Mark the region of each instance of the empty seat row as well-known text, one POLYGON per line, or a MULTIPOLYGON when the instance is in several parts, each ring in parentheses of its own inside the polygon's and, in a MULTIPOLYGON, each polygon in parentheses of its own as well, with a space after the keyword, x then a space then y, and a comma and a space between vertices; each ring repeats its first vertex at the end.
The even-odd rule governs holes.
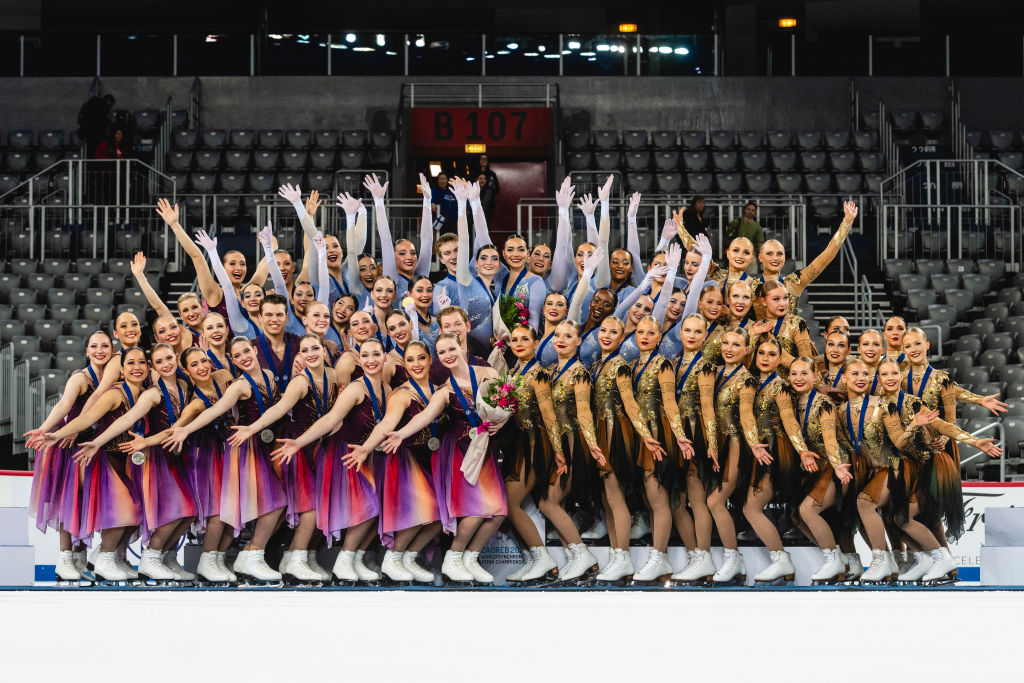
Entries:
POLYGON ((19 173, 27 171, 43 170, 60 161, 71 156, 73 152, 62 150, 8 150, 3 156, 2 166, 8 173, 19 173))
POLYGON ((943 110, 923 110, 919 111, 906 109, 895 109, 890 111, 890 119, 895 134, 906 134, 920 128, 927 132, 936 133, 943 129, 945 122, 945 116, 943 110))
MULTIPOLYGON (((88 333, 96 327, 98 322, 109 321, 112 317, 112 309, 110 305, 94 304, 61 304, 45 307, 46 311, 45 317, 40 318, 37 313, 30 311, 27 307, 45 308, 34 304, 22 304, 21 307, 8 304, 0 304, 0 313, 6 314, 1 318, 4 325, 8 322, 22 325, 7 328, 11 331, 2 334, 46 334, 46 330, 58 330, 49 336, 64 334, 70 335, 88 333), (19 315, 26 317, 15 317, 19 315)), ((136 290, 130 289, 125 292, 121 306, 129 306, 145 311, 147 304, 136 290)))
POLYGON ((684 170, 694 172, 700 172, 708 170, 731 171, 743 170, 757 172, 771 169, 780 172, 800 170, 807 172, 821 172, 827 170, 846 172, 857 170, 872 172, 882 171, 885 157, 879 152, 842 152, 744 151, 685 151, 628 151, 621 153, 614 151, 606 152, 574 151, 567 154, 567 164, 570 170, 585 170, 591 168, 606 170, 624 168, 629 171, 645 171, 653 168, 660 171, 684 170))
POLYGON ((246 150, 228 150, 224 151, 208 150, 188 151, 178 150, 169 152, 167 156, 167 168, 177 172, 230 170, 235 171, 267 171, 282 170, 293 171, 314 170, 332 170, 338 167, 352 169, 364 167, 368 163, 391 164, 392 150, 388 149, 366 152, 362 150, 344 150, 337 152, 330 150, 287 150, 283 151, 263 149, 258 149, 251 152, 246 150))
MULTIPOLYGON (((101 276, 104 272, 128 277, 132 274, 130 260, 125 258, 80 258, 71 260, 59 258, 34 259, 30 258, 14 258, 7 262, 0 261, 0 274, 12 274, 22 276, 28 276, 38 273, 53 275, 82 275, 88 278, 101 276)), ((146 274, 161 274, 165 267, 165 261, 161 258, 154 257, 147 259, 146 274)), ((126 226, 130 230, 135 230, 135 226, 126 226)), ((105 286, 97 279, 97 286, 105 286)))
POLYGON ((678 131, 657 130, 649 132, 642 130, 623 130, 621 134, 614 130, 576 130, 566 133, 566 143, 569 150, 581 150, 591 148, 606 150, 622 147, 627 150, 637 150, 651 147, 656 150, 669 150, 679 148, 686 150, 699 150, 706 149, 727 150, 731 149, 754 150, 766 149, 777 150, 812 150, 819 149, 838 150, 855 149, 867 151, 878 149, 878 137, 876 131, 784 131, 780 130, 760 131, 698 131, 690 130, 678 131))
POLYGON ((243 129, 238 130, 208 129, 201 130, 177 130, 173 134, 173 146, 177 149, 190 149, 201 148, 218 150, 227 148, 244 150, 257 148, 272 149, 285 148, 295 150, 317 149, 332 150, 339 148, 356 150, 367 149, 389 149, 394 143, 394 134, 390 131, 347 130, 341 132, 331 129, 313 131, 309 130, 255 130, 243 129))
POLYGON ((846 194, 865 192, 877 192, 884 178, 883 174, 836 174, 834 180, 831 174, 826 174, 716 173, 626 173, 625 183, 630 191, 673 193, 687 192, 694 193, 704 193, 715 191, 726 193, 747 192, 758 194, 778 192, 791 194, 840 192, 846 194))
POLYGON ((69 144, 73 145, 77 144, 77 139, 71 134, 67 134, 62 130, 43 130, 37 134, 31 130, 16 130, 8 132, 6 139, 6 147, 11 150, 26 150, 38 147, 44 149, 59 149, 69 144))
POLYGON ((952 273, 934 272, 928 275, 920 273, 900 274, 897 279, 901 291, 906 292, 912 289, 928 288, 938 291, 943 291, 962 287, 976 293, 983 294, 988 293, 992 286, 991 278, 987 275, 976 273, 952 273))
POLYGON ((1024 132, 1005 130, 996 130, 984 131, 972 130, 967 132, 966 140, 969 145, 975 148, 986 148, 998 152, 1024 148, 1024 132))
POLYGON ((210 194, 218 192, 239 194, 243 193, 276 194, 277 188, 284 184, 297 184, 307 190, 315 189, 321 192, 333 189, 334 172, 325 172, 303 173, 299 172, 285 173, 200 173, 182 174, 176 173, 168 174, 175 180, 178 193, 191 193, 210 194))
POLYGON ((988 276, 995 282, 1001 279, 1006 273, 1005 262, 997 259, 980 259, 976 261, 971 259, 887 259, 884 263, 884 270, 886 277, 893 278, 905 274, 918 273, 927 276, 945 272, 961 274, 980 273, 988 276))

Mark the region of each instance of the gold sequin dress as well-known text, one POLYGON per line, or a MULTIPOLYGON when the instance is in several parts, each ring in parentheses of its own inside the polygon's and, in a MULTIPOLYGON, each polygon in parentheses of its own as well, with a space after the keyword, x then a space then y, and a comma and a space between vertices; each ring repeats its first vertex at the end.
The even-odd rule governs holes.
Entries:
POLYGON ((601 478, 591 463, 593 458, 589 445, 598 445, 591 406, 592 381, 589 371, 576 359, 567 366, 555 365, 551 370, 553 378, 551 393, 561 446, 569 471, 560 478, 562 486, 570 485, 564 506, 569 513, 577 512, 581 514, 580 527, 585 529, 595 519, 601 506, 601 478))
POLYGON ((606 357, 597 359, 591 368, 594 379, 593 390, 594 419, 597 441, 607 459, 606 466, 595 465, 603 478, 614 472, 621 489, 627 495, 635 491, 639 482, 636 465, 637 447, 634 428, 624 409, 618 381, 620 374, 628 374, 630 366, 616 351, 606 357))
POLYGON ((538 500, 547 496, 548 488, 556 479, 555 461, 552 444, 559 442, 559 434, 551 397, 550 374, 538 363, 534 363, 523 373, 523 366, 518 366, 511 372, 522 377, 519 392, 519 406, 513 420, 508 421, 496 437, 502 453, 502 474, 506 482, 519 481, 522 475, 534 474, 533 494, 538 500))

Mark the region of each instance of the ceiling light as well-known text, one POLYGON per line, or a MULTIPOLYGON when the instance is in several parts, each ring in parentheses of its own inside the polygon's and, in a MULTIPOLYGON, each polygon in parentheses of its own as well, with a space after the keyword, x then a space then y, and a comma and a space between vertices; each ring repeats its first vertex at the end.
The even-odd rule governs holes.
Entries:
POLYGON ((780 18, 778 21, 778 26, 781 28, 795 28, 797 25, 797 20, 794 18, 780 18))
POLYGON ((360 52, 371 52, 375 51, 375 48, 366 46, 359 46, 353 48, 353 51, 360 52))
POLYGON ((657 48, 657 51, 662 54, 671 54, 672 52, 672 48, 668 46, 661 46, 657 48))
POLYGON ((511 42, 507 44, 507 48, 510 50, 515 50, 519 47, 518 43, 512 42, 511 42))
POLYGON ((528 52, 524 53, 524 56, 531 57, 535 57, 539 55, 539 53, 535 52, 528 52))
POLYGON ((689 52, 688 48, 684 47, 679 47, 674 50, 675 54, 682 55, 687 55, 690 53, 689 52))
POLYGON ((420 35, 416 37, 415 46, 421 48, 425 46, 425 40, 424 36, 420 35))
POLYGON ((636 24, 632 23, 624 23, 619 25, 619 33, 633 33, 637 32, 638 28, 636 24))
POLYGON ((352 43, 356 41, 356 35, 353 33, 350 33, 346 34, 345 39, 347 42, 352 43))
POLYGON ((595 47, 597 51, 608 51, 610 50, 610 46, 606 44, 599 44, 595 47))
POLYGON ((582 44, 578 41, 569 41, 568 43, 568 47, 571 51, 572 50, 580 49, 581 45, 582 44))
POLYGON ((376 44, 381 47, 385 46, 385 35, 383 34, 377 34, 376 37, 376 44))
POLYGON ((580 52, 580 56, 588 57, 592 57, 596 56, 596 52, 590 51, 586 51, 584 52, 580 52))
POLYGON ((498 55, 506 55, 510 54, 510 51, 508 50, 499 50, 495 53, 498 55))
POLYGON ((546 51, 546 47, 543 45, 539 45, 537 49, 538 51, 543 53, 544 52, 546 51))
POLYGON ((429 169, 431 177, 437 177, 441 172, 441 164, 437 162, 429 162, 429 169))

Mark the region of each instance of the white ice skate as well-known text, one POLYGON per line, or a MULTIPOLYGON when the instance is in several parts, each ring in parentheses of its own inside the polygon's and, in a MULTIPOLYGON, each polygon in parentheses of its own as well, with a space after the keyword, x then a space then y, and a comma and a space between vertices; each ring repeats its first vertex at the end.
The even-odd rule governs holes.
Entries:
POLYGON ((869 567, 860 578, 861 584, 877 584, 888 583, 896 580, 897 576, 893 569, 894 565, 889 552, 885 550, 872 550, 872 561, 869 567))
POLYGON ((838 559, 845 561, 847 568, 846 579, 850 581, 858 580, 864 574, 864 568, 859 553, 845 553, 838 559))
POLYGON ((522 581, 523 577, 529 572, 533 564, 533 555, 527 550, 526 552, 521 554, 524 559, 523 564, 515 571, 511 575, 506 576, 505 580, 507 584, 516 584, 522 581))
POLYGON ((82 573, 78 568, 75 563, 72 551, 61 551, 58 562, 55 569, 55 573, 58 583, 75 582, 79 581, 82 577, 82 573))
POLYGON ((464 553, 452 550, 448 550, 445 555, 441 569, 442 574, 450 583, 466 585, 472 584, 474 580, 473 574, 468 571, 463 562, 464 553))
POLYGON ((671 578, 675 582, 680 585, 689 584, 707 584, 711 583, 716 572, 716 568, 713 562, 710 552, 699 549, 693 551, 693 556, 685 570, 674 574, 671 578))
MULTIPOLYGON (((227 574, 229 582, 237 582, 238 578, 232 569, 227 566, 226 559, 226 551, 220 551, 216 553, 216 560, 219 567, 226 576, 227 574)), ((237 564, 237 557, 236 562, 237 564)))
POLYGON ((282 585, 282 574, 269 566, 265 559, 265 549, 247 551, 244 560, 244 564, 239 573, 245 575, 247 582, 251 585, 282 585))
POLYGON ((143 549, 139 567, 140 578, 148 583, 148 585, 168 585, 177 582, 177 578, 173 571, 162 562, 162 553, 159 549, 143 549))
POLYGON ((331 573, 329 572, 318 563, 317 556, 317 551, 313 550, 308 550, 306 553, 306 561, 309 568, 320 576, 321 581, 327 582, 331 580, 331 573))
POLYGON ((650 528, 642 514, 638 512, 632 514, 630 534, 630 540, 639 540, 651 532, 650 528))
POLYGON ((406 568, 402 562, 402 553, 391 550, 387 550, 381 564, 381 571, 384 578, 398 584, 410 584, 413 580, 413 574, 406 568))
POLYGON ((182 568, 177 559, 177 550, 167 550, 162 553, 162 562, 175 576, 178 581, 185 582, 190 582, 195 580, 195 574, 189 572, 182 568))
POLYGON ((463 554, 462 562, 465 569, 473 576, 473 580, 477 583, 484 584, 489 584, 493 583, 494 577, 488 572, 482 568, 478 561, 480 551, 472 551, 466 550, 463 554))
POLYGON ((825 562, 811 577, 812 584, 830 584, 844 579, 846 570, 845 555, 837 548, 823 550, 825 562))
POLYGON ((589 572, 591 578, 598 572, 598 563, 596 558, 587 547, 582 543, 577 544, 570 544, 571 556, 570 563, 564 568, 559 571, 559 578, 560 582, 581 581, 585 581, 589 572))
POLYGON ((418 559, 418 553, 414 551, 405 551, 402 555, 402 562, 404 567, 413 575, 414 581, 421 583, 433 583, 434 579, 434 574, 419 564, 418 559))
POLYGON ((356 550, 354 560, 354 566, 356 573, 361 581, 368 582, 376 582, 380 580, 381 575, 367 566, 364 561, 365 557, 365 550, 356 550))
POLYGON ((320 574, 312 569, 308 564, 306 551, 299 550, 293 551, 288 555, 288 562, 284 566, 282 573, 286 582, 292 585, 322 586, 322 579, 320 574))
POLYGON ((625 549, 611 549, 609 556, 609 561, 604 569, 597 575, 596 580, 600 583, 606 583, 616 585, 622 585, 635 573, 635 569, 631 561, 629 551, 625 549))
POLYGON ((953 583, 957 581, 957 565, 947 548, 943 547, 930 552, 933 563, 929 570, 922 579, 922 583, 933 586, 953 583))
POLYGON ((913 552, 913 562, 904 571, 899 574, 898 579, 901 582, 914 583, 921 581, 931 568, 934 562, 929 552, 913 552))
POLYGON ((337 582, 348 584, 354 584, 360 580, 355 568, 355 551, 342 550, 337 556, 336 560, 333 566, 333 575, 337 582))
POLYGON ((521 581, 524 584, 538 582, 552 581, 557 580, 558 571, 557 564, 544 546, 538 546, 529 549, 532 556, 532 565, 530 569, 523 577, 521 581))
POLYGON ((746 572, 742 557, 737 549, 730 549, 726 548, 724 551, 724 559, 722 565, 713 577, 714 584, 728 584, 743 585, 746 579, 746 572))
POLYGON ((88 561, 86 552, 84 549, 79 551, 72 551, 73 559, 75 566, 80 574, 85 574, 88 570, 88 561))
POLYGON ((666 584, 673 573, 672 565, 669 562, 667 554, 651 548, 647 559, 644 565, 639 572, 634 573, 632 581, 634 585, 640 584, 655 585, 666 584))
POLYGON ((598 540, 607 536, 607 528, 603 517, 599 517, 591 527, 583 532, 580 536, 585 540, 598 540))
POLYGON ((278 571, 284 575, 287 568, 289 559, 292 553, 292 550, 285 550, 282 554, 278 567, 278 571))
POLYGON ((781 580, 784 584, 792 584, 795 578, 795 570, 788 552, 781 550, 779 551, 770 551, 770 555, 772 563, 762 571, 755 575, 754 580, 756 584, 770 584, 781 580))
POLYGON ((197 582, 201 585, 221 584, 225 585, 230 582, 230 575, 220 567, 217 557, 215 552, 203 552, 200 557, 197 566, 197 582))
POLYGON ((115 552, 98 552, 93 563, 93 571, 98 581, 108 583, 121 583, 129 580, 129 575, 117 564, 115 552))

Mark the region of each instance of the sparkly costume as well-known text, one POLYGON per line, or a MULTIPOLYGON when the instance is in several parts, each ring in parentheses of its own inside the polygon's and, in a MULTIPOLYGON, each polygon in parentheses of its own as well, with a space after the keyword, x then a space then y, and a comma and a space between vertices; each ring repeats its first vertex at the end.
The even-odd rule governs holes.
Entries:
MULTIPOLYGON (((534 474, 533 495, 537 501, 547 496, 548 488, 555 480, 555 461, 552 444, 559 441, 559 433, 551 396, 551 375, 537 363, 528 364, 528 368, 521 378, 519 406, 513 420, 508 421, 499 434, 498 439, 502 453, 502 473, 505 481, 519 481, 521 472, 528 479, 530 472, 534 474)), ((522 368, 517 366, 515 373, 521 372, 522 368)))
POLYGON ((732 457, 738 457, 738 480, 732 499, 738 508, 745 499, 753 460, 751 449, 758 441, 752 409, 757 389, 759 384, 741 364, 732 371, 726 374, 724 366, 718 371, 715 383, 716 389, 715 404, 718 444, 717 451, 721 468, 719 472, 712 473, 713 487, 721 489, 728 478, 732 457), (739 447, 738 456, 731 455, 731 446, 735 442, 739 447))
POLYGON ((751 486, 759 491, 763 477, 767 475, 778 500, 794 505, 798 503, 795 484, 799 481, 799 459, 796 449, 806 450, 798 422, 793 411, 794 392, 775 372, 767 378, 757 380, 758 388, 753 407, 758 443, 766 444, 773 461, 767 466, 754 461, 751 474, 751 486))
MULTIPOLYGON (((286 521, 293 528, 298 525, 300 513, 315 510, 317 502, 315 448, 312 444, 298 451, 288 464, 281 466, 280 473, 287 498, 286 521)), ((313 384, 305 373, 298 376, 310 386, 305 395, 290 409, 291 419, 285 420, 283 431, 285 438, 296 438, 306 431, 318 420, 332 408, 337 396, 337 389, 332 373, 322 371, 316 372, 311 371, 313 384)))
POLYGON ((623 399, 618 381, 620 375, 626 378, 626 386, 629 386, 630 365, 616 352, 596 362, 591 369, 594 375, 593 392, 594 419, 597 442, 606 457, 606 465, 602 467, 594 462, 602 478, 614 472, 620 487, 627 498, 636 491, 640 482, 636 470, 637 448, 634 427, 624 410, 623 399))
POLYGON ((683 459, 676 440, 685 436, 675 397, 675 372, 671 361, 657 354, 651 354, 646 359, 642 356, 634 362, 628 374, 621 368, 617 380, 627 414, 630 418, 637 436, 637 466, 643 471, 645 476, 654 476, 662 487, 669 492, 670 502, 673 506, 677 505, 684 482, 681 473, 683 459), (665 454, 660 460, 656 459, 642 438, 650 436, 658 441, 665 450, 665 454))
POLYGON ((592 459, 590 445, 598 445, 591 409, 592 380, 587 369, 576 360, 569 360, 569 367, 553 368, 552 398, 560 434, 561 451, 565 456, 569 472, 561 476, 561 486, 566 486, 571 478, 571 488, 565 500, 565 508, 569 512, 579 511, 582 516, 579 527, 588 528, 597 515, 600 505, 601 481, 596 469, 587 461, 592 459))
POLYGON ((693 354, 684 353, 677 364, 675 373, 676 381, 677 404, 684 431, 693 444, 695 454, 689 465, 683 465, 684 472, 689 467, 694 467, 696 475, 704 484, 706 492, 710 491, 713 480, 713 462, 708 454, 708 443, 717 443, 718 430, 714 402, 715 366, 704 357, 701 351, 693 354))

